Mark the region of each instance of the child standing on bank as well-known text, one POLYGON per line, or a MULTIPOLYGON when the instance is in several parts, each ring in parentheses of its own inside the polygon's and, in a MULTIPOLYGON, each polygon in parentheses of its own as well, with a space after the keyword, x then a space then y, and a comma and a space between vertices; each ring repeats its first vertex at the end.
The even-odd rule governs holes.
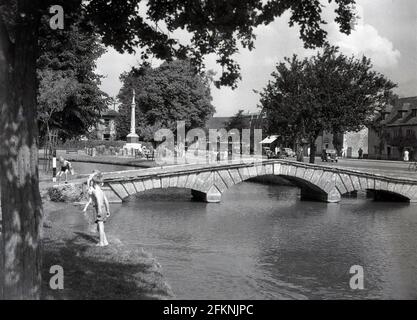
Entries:
POLYGON ((66 160, 61 156, 59 159, 61 165, 61 169, 59 173, 57 174, 58 182, 60 181, 62 175, 65 175, 65 183, 68 183, 68 173, 74 174, 73 173, 72 166, 70 162, 66 160))
POLYGON ((88 191, 89 199, 82 212, 86 212, 90 204, 93 203, 95 208, 96 213, 95 222, 97 225, 97 229, 99 233, 99 242, 96 246, 107 246, 108 242, 104 230, 104 224, 110 215, 110 211, 109 204, 108 200, 101 188, 102 181, 101 180, 101 174, 99 173, 93 176, 89 181, 88 191), (104 206, 105 212, 103 209, 104 206))

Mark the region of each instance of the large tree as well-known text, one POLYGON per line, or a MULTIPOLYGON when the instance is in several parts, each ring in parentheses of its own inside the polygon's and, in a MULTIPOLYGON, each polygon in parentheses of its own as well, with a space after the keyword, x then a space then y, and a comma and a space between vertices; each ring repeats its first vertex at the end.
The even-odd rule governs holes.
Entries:
POLYGON ((86 134, 91 126, 95 125, 99 119, 101 113, 107 106, 108 98, 106 94, 99 89, 102 76, 95 73, 97 59, 106 51, 101 44, 93 26, 84 23, 82 19, 82 10, 77 13, 75 11, 67 20, 67 28, 58 32, 51 33, 47 25, 42 25, 40 37, 41 55, 37 62, 39 83, 38 96, 38 113, 40 137, 48 136, 49 131, 55 131, 63 140, 86 134))
MULTIPOLYGON (((36 62, 40 53, 38 43, 42 16, 48 15, 50 5, 62 5, 66 15, 82 8, 84 19, 95 24, 104 44, 112 46, 118 50, 132 52, 139 46, 146 54, 153 53, 157 58, 170 59, 174 56, 184 57, 188 55, 197 66, 202 66, 202 56, 212 53, 217 54, 219 63, 224 71, 216 84, 234 86, 239 78, 239 68, 233 59, 239 44, 248 49, 254 48, 254 28, 262 24, 267 24, 287 11, 291 11, 290 25, 299 24, 300 35, 306 47, 322 46, 327 35, 323 29, 322 10, 322 1, 292 0, 142 0, 111 1, 105 0, 73 1, 53 0, 0 0, 0 158, 3 240, 4 270, 2 280, 4 298, 38 298, 40 294, 41 232, 42 205, 39 194, 38 171, 38 128, 36 119, 37 109, 36 97, 37 93, 36 62), (190 44, 180 44, 168 34, 179 29, 186 29, 192 36, 190 44), (139 16, 140 11, 146 12, 139 16)), ((327 0, 336 4, 336 20, 342 32, 349 33, 354 14, 352 7, 354 0, 327 0)), ((51 28, 50 32, 60 32, 51 28)))
POLYGON ((323 51, 310 58, 300 59, 295 55, 291 58, 287 58, 276 66, 276 70, 272 74, 272 79, 261 93, 261 104, 267 115, 268 132, 293 137, 297 143, 307 142, 310 146, 310 162, 314 164, 315 154, 315 142, 320 133, 326 131, 335 134, 341 134, 348 131, 357 131, 372 122, 376 113, 385 107, 389 102, 392 95, 392 90, 396 85, 389 80, 384 75, 372 70, 372 62, 365 57, 358 59, 353 56, 348 57, 340 53, 337 47, 326 46, 323 51))
POLYGON ((132 89, 136 91, 136 129, 140 137, 146 141, 152 141, 156 130, 160 128, 168 128, 175 131, 176 127, 176 121, 185 121, 186 129, 203 127, 208 117, 212 116, 215 110, 211 103, 210 83, 207 77, 197 72, 194 66, 188 60, 177 60, 167 62, 156 68, 146 65, 139 68, 134 67, 130 72, 123 74, 121 78, 123 85, 118 96, 118 100, 122 103, 119 110, 120 116, 117 122, 118 136, 123 139, 130 131, 130 120, 132 96, 132 89))

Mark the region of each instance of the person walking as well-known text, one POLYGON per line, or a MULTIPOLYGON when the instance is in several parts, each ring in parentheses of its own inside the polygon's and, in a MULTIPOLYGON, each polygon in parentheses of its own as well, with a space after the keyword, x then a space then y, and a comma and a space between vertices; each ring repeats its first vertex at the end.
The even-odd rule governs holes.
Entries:
POLYGON ((404 152, 403 159, 406 163, 407 162, 409 161, 409 152, 406 148, 404 152))
POLYGON ((363 151, 362 148, 359 148, 358 153, 359 157, 357 158, 362 159, 363 155, 363 151))

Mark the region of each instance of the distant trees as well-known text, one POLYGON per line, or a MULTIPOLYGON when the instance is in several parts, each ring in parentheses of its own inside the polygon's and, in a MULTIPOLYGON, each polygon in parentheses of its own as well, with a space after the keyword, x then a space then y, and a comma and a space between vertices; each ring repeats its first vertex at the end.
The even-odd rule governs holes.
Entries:
POLYGON ((37 71, 39 81, 38 94, 38 111, 39 129, 40 137, 48 136, 50 131, 56 131, 59 137, 64 140, 86 134, 91 126, 97 123, 101 113, 107 106, 108 98, 106 94, 99 89, 101 77, 95 73, 96 61, 105 51, 93 27, 82 23, 78 16, 74 15, 72 24, 68 25, 66 29, 56 33, 50 33, 43 29, 41 31, 40 43, 42 50, 42 54, 38 60, 37 71))
POLYGON ((122 103, 119 109, 120 116, 117 120, 118 138, 124 138, 130 131, 130 117, 132 97, 132 88, 136 93, 136 127, 138 135, 145 141, 151 141, 156 131, 161 128, 168 128, 176 132, 176 121, 185 121, 186 129, 204 126, 207 119, 213 115, 215 110, 211 103, 212 99, 210 91, 209 79, 204 75, 197 73, 196 69, 187 60, 177 60, 167 62, 156 68, 145 65, 139 68, 134 68, 128 73, 121 75, 123 86, 118 96, 122 103))
POLYGON ((273 80, 268 83, 261 93, 261 104, 267 115, 267 127, 269 132, 290 136, 300 145, 305 140, 310 146, 310 162, 314 164, 315 152, 315 142, 319 134, 324 131, 331 132, 336 135, 349 131, 358 131, 375 117, 375 113, 384 108, 392 95, 392 90, 396 85, 379 73, 373 71, 371 61, 365 57, 358 59, 354 57, 348 57, 340 53, 337 47, 325 46, 324 51, 310 58, 300 59, 295 55, 291 58, 285 58, 285 62, 279 63, 272 74, 273 80))

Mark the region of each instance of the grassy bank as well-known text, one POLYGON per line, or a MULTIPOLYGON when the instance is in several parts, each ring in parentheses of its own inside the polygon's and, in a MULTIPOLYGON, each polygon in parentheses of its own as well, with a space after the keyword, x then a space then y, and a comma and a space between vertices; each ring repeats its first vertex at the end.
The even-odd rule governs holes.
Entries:
MULTIPOLYGON (((165 282, 161 271, 161 267, 153 257, 139 248, 127 247, 118 240, 109 236, 110 247, 96 247, 97 235, 65 228, 51 221, 49 217, 52 212, 58 213, 74 206, 70 204, 54 203, 47 200, 45 191, 43 190, 42 195, 44 202, 43 246, 42 293, 42 299, 66 300, 103 299, 121 299, 125 300, 154 299, 168 299, 173 297, 172 291, 165 282), (54 264, 62 267, 64 271, 64 290, 51 290, 49 283, 51 278, 50 269, 54 264)), ((0 246, 2 240, 0 236, 0 246)))
POLYGON ((170 289, 164 281, 159 264, 148 254, 140 249, 128 249, 122 244, 115 244, 110 237, 111 246, 105 247, 96 247, 97 240, 95 236, 82 232, 75 232, 49 225, 44 230, 43 284, 42 293, 42 299, 136 299, 166 299, 172 296, 170 289), (53 265, 62 266, 64 271, 64 290, 51 290, 49 284, 49 280, 52 275, 48 272, 53 265))
POLYGON ((106 247, 95 247, 98 240, 98 235, 65 228, 52 221, 49 217, 53 214, 71 211, 75 208, 73 204, 55 203, 50 201, 44 191, 42 194, 44 205, 45 218, 43 240, 44 249, 43 264, 43 276, 42 299, 164 299, 172 297, 171 289, 164 281, 160 266, 152 256, 139 248, 129 248, 116 239, 109 238, 110 245, 106 247), (50 290, 49 280, 52 276, 49 271, 52 265, 61 265, 64 270, 64 290, 50 290))

